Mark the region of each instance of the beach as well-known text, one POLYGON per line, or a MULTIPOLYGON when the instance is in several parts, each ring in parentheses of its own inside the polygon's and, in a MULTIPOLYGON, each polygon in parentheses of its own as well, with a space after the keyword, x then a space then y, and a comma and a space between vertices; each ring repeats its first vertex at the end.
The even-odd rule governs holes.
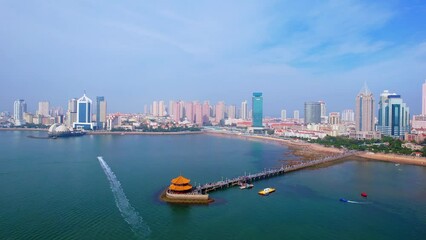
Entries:
MULTIPOLYGON (((293 160, 312 160, 322 158, 336 154, 340 154, 344 152, 342 149, 326 147, 318 144, 305 142, 296 140, 277 139, 277 138, 265 136, 258 136, 242 135, 234 134, 223 132, 210 132, 203 132, 210 135, 234 137, 250 140, 258 140, 268 142, 272 142, 281 144, 285 145, 292 150, 292 155, 296 156, 296 159, 291 159, 291 156, 288 156, 290 161, 293 160)), ((418 157, 402 155, 379 153, 363 152, 359 152, 355 155, 363 159, 391 162, 395 163, 404 164, 416 165, 421 166, 426 166, 426 157, 418 157)))

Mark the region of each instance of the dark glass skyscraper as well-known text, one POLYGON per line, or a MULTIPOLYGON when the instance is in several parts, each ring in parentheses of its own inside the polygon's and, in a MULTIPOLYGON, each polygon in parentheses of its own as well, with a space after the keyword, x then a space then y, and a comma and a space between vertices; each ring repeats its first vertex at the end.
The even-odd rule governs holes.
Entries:
POLYGON ((319 102, 305 102, 304 115, 305 124, 316 123, 321 123, 321 103, 319 102))
POLYGON ((252 126, 255 127, 263 127, 263 100, 262 93, 258 92, 254 92, 252 98, 252 126))

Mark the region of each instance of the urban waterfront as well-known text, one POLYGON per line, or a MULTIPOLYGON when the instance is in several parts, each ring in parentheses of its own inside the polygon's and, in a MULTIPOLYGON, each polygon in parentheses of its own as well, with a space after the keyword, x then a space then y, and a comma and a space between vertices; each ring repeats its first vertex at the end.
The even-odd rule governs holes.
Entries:
POLYGON ((288 149, 280 145, 256 141, 201 135, 151 136, 134 135, 130 136, 111 135, 56 139, 30 139, 28 135, 44 135, 44 132, 33 133, 16 131, 0 132, 0 239, 170 239, 368 239, 418 239, 426 234, 426 168, 382 162, 350 160, 326 167, 308 169, 257 182, 252 190, 229 189, 212 193, 211 197, 216 200, 213 204, 200 206, 172 205, 159 201, 158 196, 169 184, 171 179, 181 174, 191 179, 192 184, 201 184, 281 165, 288 155, 288 149), (101 155, 120 183, 125 196, 118 196, 132 206, 129 210, 142 220, 132 225, 126 222, 125 214, 117 206, 114 193, 111 189, 108 174, 98 160, 101 155), (275 187, 278 191, 267 197, 260 197, 256 192, 266 187, 275 187), (339 202, 340 197, 369 204, 352 204, 339 202), (360 193, 365 191, 369 194, 368 199, 361 199, 360 193))

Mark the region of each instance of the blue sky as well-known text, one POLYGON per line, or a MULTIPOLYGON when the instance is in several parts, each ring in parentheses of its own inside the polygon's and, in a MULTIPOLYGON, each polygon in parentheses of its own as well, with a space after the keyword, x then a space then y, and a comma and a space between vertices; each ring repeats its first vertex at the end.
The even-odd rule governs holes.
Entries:
POLYGON ((108 102, 109 112, 143 112, 143 105, 153 101, 170 99, 224 101, 228 104, 239 104, 244 99, 250 100, 252 91, 264 92, 265 115, 279 116, 280 110, 285 109, 290 112, 296 109, 303 110, 304 101, 325 100, 329 111, 340 111, 347 108, 354 108, 354 98, 366 81, 376 98, 385 89, 401 94, 415 115, 421 112, 421 85, 426 78, 426 2, 418 0, 354 1, 103 1, 0 1, 0 110, 11 110, 15 99, 22 98, 26 100, 31 110, 35 110, 38 101, 49 100, 53 106, 65 106, 68 99, 81 96, 84 90, 93 100, 98 95, 104 95, 108 102))

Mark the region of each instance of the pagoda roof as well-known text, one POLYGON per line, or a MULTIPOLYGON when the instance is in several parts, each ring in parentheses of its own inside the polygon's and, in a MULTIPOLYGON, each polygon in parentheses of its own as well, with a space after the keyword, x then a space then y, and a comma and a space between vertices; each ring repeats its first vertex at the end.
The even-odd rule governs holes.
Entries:
POLYGON ((169 190, 176 191, 187 191, 192 189, 192 186, 189 184, 182 186, 172 184, 169 186, 169 190))
POLYGON ((177 178, 172 179, 171 183, 174 184, 182 185, 184 184, 188 184, 190 181, 190 179, 188 179, 182 176, 178 176, 177 178))

